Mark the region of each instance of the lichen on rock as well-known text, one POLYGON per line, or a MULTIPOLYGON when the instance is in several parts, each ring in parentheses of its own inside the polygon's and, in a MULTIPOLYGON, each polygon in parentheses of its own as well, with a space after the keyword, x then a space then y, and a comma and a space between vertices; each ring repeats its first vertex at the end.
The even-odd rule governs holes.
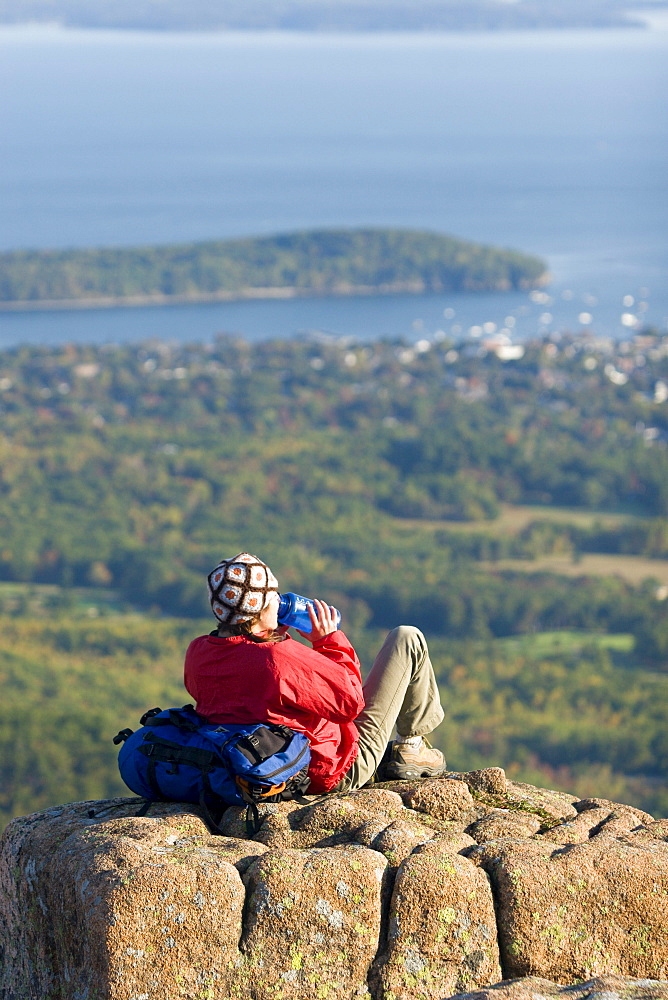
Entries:
POLYGON ((371 979, 375 996, 407 1000, 436 1000, 453 992, 480 982, 494 982, 501 977, 493 900, 488 878, 467 859, 448 849, 448 845, 436 840, 422 846, 420 852, 408 856, 399 867, 389 910, 390 917, 386 944, 374 968, 371 979))
POLYGON ((140 800, 133 798, 67 805, 12 821, 0 842, 0 995, 5 1000, 319 1000, 442 1000, 455 994, 475 1000, 533 1000, 556 997, 640 1000, 668 997, 668 822, 621 803, 576 797, 507 780, 500 767, 411 782, 390 782, 349 793, 260 806, 260 831, 247 838, 244 809, 227 808, 222 821, 223 836, 212 836, 196 808, 175 803, 154 804, 147 816, 137 816, 140 800), (595 984, 586 994, 583 979, 595 984))
POLYGON ((539 977, 530 976, 522 979, 499 983, 489 988, 456 995, 448 1000, 668 1000, 668 981, 637 980, 616 976, 605 976, 570 985, 559 985, 539 977))
POLYGON ((382 898, 387 861, 380 853, 355 845, 347 845, 339 849, 315 848, 304 850, 285 849, 268 852, 249 869, 247 876, 247 909, 242 945, 245 967, 253 984, 253 996, 261 1000, 279 995, 287 997, 317 996, 350 997, 366 995, 366 976, 377 949, 382 916, 382 898))
POLYGON ((668 939, 666 933, 666 914, 668 906, 668 844, 661 840, 652 851, 645 844, 635 846, 613 837, 595 837, 585 843, 560 847, 543 840, 496 840, 468 850, 468 857, 487 871, 494 888, 502 962, 506 976, 542 975, 558 980, 576 980, 606 973, 661 979, 668 976, 668 939))

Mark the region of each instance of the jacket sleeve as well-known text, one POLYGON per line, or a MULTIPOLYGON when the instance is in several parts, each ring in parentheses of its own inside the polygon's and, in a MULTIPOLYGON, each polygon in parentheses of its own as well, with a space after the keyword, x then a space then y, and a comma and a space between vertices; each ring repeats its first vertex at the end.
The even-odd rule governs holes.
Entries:
POLYGON ((280 684, 282 699, 286 704, 317 717, 338 723, 353 722, 364 708, 364 701, 359 660, 351 644, 342 631, 337 631, 315 643, 312 650, 293 640, 285 641, 282 652, 289 659, 285 664, 286 670, 280 668, 280 684))

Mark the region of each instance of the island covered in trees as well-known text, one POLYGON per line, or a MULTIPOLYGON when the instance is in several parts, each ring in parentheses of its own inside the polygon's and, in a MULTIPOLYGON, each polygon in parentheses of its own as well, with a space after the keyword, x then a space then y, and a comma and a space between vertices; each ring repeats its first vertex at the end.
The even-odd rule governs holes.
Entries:
POLYGON ((428 231, 368 228, 364 229, 314 230, 269 236, 173 245, 114 248, 12 251, 0 254, 0 308, 44 308, 74 304, 94 306, 128 305, 316 295, 347 295, 526 289, 546 282, 546 265, 540 258, 512 250, 487 246, 428 231))

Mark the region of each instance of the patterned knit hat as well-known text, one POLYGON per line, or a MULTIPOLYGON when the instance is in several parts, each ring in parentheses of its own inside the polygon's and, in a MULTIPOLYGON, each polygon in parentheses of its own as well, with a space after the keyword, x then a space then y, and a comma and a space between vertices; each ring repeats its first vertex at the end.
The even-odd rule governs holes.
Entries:
POLYGON ((230 559, 221 561, 208 576, 209 597, 214 615, 221 623, 232 624, 247 620, 261 613, 268 604, 271 594, 278 591, 277 580, 267 565, 250 553, 243 552, 230 559))

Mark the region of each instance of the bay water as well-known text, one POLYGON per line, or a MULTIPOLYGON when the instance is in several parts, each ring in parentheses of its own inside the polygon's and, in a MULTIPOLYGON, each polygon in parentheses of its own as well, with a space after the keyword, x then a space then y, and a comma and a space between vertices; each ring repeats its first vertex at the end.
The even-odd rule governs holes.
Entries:
POLYGON ((553 283, 541 294, 407 296, 250 302, 127 309, 0 313, 0 346, 67 341, 118 342, 155 337, 204 341, 223 331, 258 339, 319 331, 353 338, 463 336, 503 329, 519 340, 553 328, 622 337, 648 322, 665 330, 668 313, 668 18, 657 16, 647 29, 468 34, 155 33, 65 30, 54 26, 0 27, 0 249, 175 243, 321 227, 390 226, 424 228, 538 254, 547 259, 553 283))

